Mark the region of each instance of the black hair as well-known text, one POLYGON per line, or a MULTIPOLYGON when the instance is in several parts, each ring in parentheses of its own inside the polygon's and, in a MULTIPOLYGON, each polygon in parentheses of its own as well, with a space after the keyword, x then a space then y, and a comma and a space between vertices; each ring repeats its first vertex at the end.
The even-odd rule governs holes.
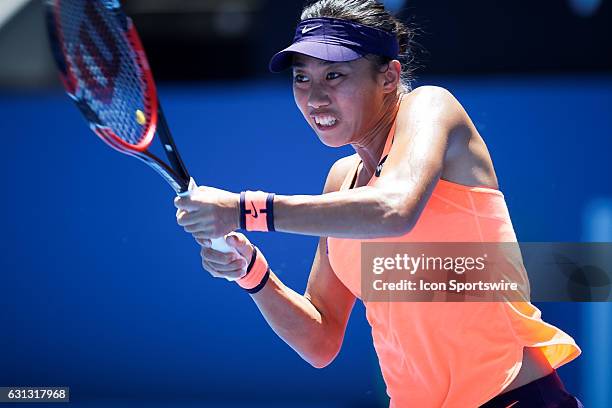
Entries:
MULTIPOLYGON (((414 63, 413 47, 416 28, 402 22, 388 11, 381 2, 374 0, 316 0, 306 4, 299 20, 324 17, 348 20, 395 34, 399 44, 399 54, 398 59, 402 65, 401 76, 401 85, 407 93, 412 89, 411 83, 414 78, 414 71, 416 67, 414 63)), ((369 56, 380 70, 389 64, 390 58, 378 55, 369 56)))

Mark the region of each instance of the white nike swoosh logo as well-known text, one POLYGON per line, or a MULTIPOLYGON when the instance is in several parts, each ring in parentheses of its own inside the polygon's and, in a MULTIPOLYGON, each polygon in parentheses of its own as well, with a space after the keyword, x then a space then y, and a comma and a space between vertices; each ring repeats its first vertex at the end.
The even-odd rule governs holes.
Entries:
POLYGON ((304 27, 301 32, 304 34, 318 28, 322 26, 323 25, 315 25, 317 26, 308 27, 304 27))

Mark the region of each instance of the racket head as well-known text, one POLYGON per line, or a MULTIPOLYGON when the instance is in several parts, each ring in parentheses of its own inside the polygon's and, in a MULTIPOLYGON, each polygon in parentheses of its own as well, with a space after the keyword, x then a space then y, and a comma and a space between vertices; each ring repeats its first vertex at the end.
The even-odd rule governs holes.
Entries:
POLYGON ((136 155, 147 150, 155 135, 158 119, 158 101, 154 80, 142 44, 131 19, 124 14, 117 0, 45 0, 46 15, 49 37, 53 54, 60 72, 60 77, 67 92, 79 108, 94 132, 111 147, 125 154, 136 155))

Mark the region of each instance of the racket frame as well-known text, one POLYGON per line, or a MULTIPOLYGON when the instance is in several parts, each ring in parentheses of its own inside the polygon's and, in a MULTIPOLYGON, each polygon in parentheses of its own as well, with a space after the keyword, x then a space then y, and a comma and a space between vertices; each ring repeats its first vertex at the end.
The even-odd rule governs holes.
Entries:
MULTIPOLYGON (((140 38, 131 19, 118 7, 113 10, 120 18, 124 19, 126 36, 137 55, 137 62, 143 72, 147 86, 149 99, 151 104, 149 126, 143 139, 137 144, 128 143, 118 136, 108 127, 102 125, 96 120, 97 116, 85 102, 79 99, 79 85, 68 59, 58 14, 60 0, 45 0, 47 29, 53 55, 60 72, 60 78, 68 95, 72 98, 96 135, 108 145, 119 152, 136 158, 144 162, 160 174, 172 187, 178 195, 186 194, 197 185, 190 176, 180 156, 159 102, 156 88, 152 73, 140 38), (162 145, 167 158, 170 164, 165 163, 152 153, 148 151, 156 132, 162 145)), ((222 252, 238 252, 227 244, 223 237, 211 239, 212 248, 222 252)))
POLYGON ((45 4, 48 33, 54 58, 60 71, 60 78, 66 91, 79 108, 94 133, 109 146, 122 153, 139 159, 157 171, 171 186, 177 194, 188 191, 190 176, 179 154, 171 134, 157 95, 156 87, 143 45, 132 21, 120 8, 112 10, 125 20, 125 35, 137 57, 137 62, 142 71, 147 90, 148 99, 150 104, 150 117, 144 138, 136 144, 130 144, 118 136, 108 127, 101 125, 96 119, 95 113, 89 109, 88 105, 79 98, 79 84, 77 79, 74 75, 70 59, 66 57, 68 53, 64 45, 63 33, 58 15, 60 0, 47 0, 45 4), (148 151, 156 132, 162 145, 167 158, 170 164, 166 163, 152 153, 148 151))

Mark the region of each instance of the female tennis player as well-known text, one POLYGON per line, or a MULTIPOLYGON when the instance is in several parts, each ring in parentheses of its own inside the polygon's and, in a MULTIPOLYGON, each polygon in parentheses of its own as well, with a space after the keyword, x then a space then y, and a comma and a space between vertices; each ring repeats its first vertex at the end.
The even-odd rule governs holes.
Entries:
MULTIPOLYGON (((249 292, 271 328, 304 359, 318 369, 331 363, 341 348, 348 318, 356 298, 360 298, 360 243, 382 241, 407 242, 516 242, 516 238, 487 147, 461 104, 444 88, 425 86, 412 90, 409 82, 411 31, 374 0, 320 0, 305 7, 292 44, 272 57, 269 68, 274 72, 292 68, 295 103, 322 143, 333 148, 351 144, 356 153, 338 160, 330 169, 322 194, 286 196, 251 190, 237 194, 202 186, 189 196, 175 199, 178 223, 201 243, 202 266, 214 276, 234 281, 249 292), (262 252, 242 234, 230 232, 240 228, 250 231, 277 231, 320 236, 305 294, 301 295, 286 287, 270 269, 262 252), (211 248, 210 238, 225 236, 229 245, 237 248, 238 255, 221 253, 211 248)), ((364 302, 391 407, 581 407, 581 403, 565 389, 555 369, 577 357, 581 351, 569 335, 542 320, 538 309, 528 302, 458 303, 364 302)))

